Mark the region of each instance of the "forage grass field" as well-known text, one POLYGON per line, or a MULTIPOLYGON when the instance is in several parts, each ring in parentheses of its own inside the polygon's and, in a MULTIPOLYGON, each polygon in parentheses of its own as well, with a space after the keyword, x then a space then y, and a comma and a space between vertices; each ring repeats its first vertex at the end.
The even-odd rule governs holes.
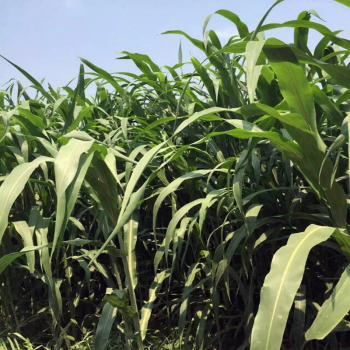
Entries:
MULTIPOLYGON (((249 28, 229 9, 215 12, 236 26, 238 33, 223 44, 214 31, 206 29, 211 17, 205 19, 202 39, 193 38, 178 29, 164 33, 182 36, 202 52, 205 58, 202 63, 194 57, 182 62, 181 47, 177 65, 160 67, 145 54, 123 52, 120 58, 133 60, 140 74, 111 74, 83 58, 76 79, 59 89, 38 80, 9 60, 31 83, 29 90, 13 79, 3 87, 0 96, 0 349, 107 350, 130 349, 210 349, 227 350, 350 349, 350 240, 348 223, 349 191, 350 41, 315 20, 316 11, 303 11, 296 19, 283 23, 268 23, 268 15, 278 0, 254 28, 249 28), (288 27, 294 34, 294 43, 288 43, 270 37, 269 30, 288 27), (308 43, 309 30, 319 32, 321 40, 312 48, 308 43), (93 96, 88 96, 86 89, 94 91, 93 96)), ((340 1, 349 15, 348 1, 340 1)))

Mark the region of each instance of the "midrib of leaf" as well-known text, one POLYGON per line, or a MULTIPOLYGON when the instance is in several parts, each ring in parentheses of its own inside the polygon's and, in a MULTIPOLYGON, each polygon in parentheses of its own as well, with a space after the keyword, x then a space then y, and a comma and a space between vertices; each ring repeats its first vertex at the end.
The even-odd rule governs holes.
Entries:
POLYGON ((268 330, 266 345, 265 350, 269 350, 269 345, 271 332, 273 321, 274 321, 276 312, 277 306, 284 283, 287 273, 289 270, 291 263, 293 260, 295 255, 299 248, 309 236, 313 234, 317 229, 316 227, 314 230, 313 230, 301 240, 297 246, 294 250, 285 270, 285 272, 281 281, 280 285, 274 305, 273 310, 271 321, 269 325, 269 332, 268 330))
MULTIPOLYGON (((54 236, 53 244, 52 248, 51 257, 52 258, 57 242, 59 239, 60 232, 62 229, 65 218, 67 208, 67 204, 65 192, 70 183, 74 180, 74 176, 64 189, 62 185, 64 178, 64 174, 65 174, 69 164, 68 160, 78 147, 83 145, 80 143, 76 143, 76 145, 72 147, 69 151, 67 156, 63 159, 59 159, 60 162, 64 160, 64 166, 58 168, 58 173, 60 177, 57 183, 57 201, 56 222, 54 236), (62 205, 62 220, 61 217, 58 223, 59 227, 57 224, 57 212, 62 205)), ((77 170, 79 165, 79 159, 78 161, 77 170)), ((80 158, 81 153, 78 157, 80 158)))
MULTIPOLYGON (((11 195, 13 191, 16 186, 20 181, 26 174, 28 172, 30 172, 31 168, 30 168, 26 170, 25 170, 12 187, 6 199, 5 203, 4 208, 6 208, 8 202, 11 195)), ((4 214, 4 210, 3 209, 2 214, 0 220, 1 222, 2 218, 3 214, 4 214)))
MULTIPOLYGON (((17 186, 17 185, 23 177, 25 177, 27 173, 33 171, 32 168, 33 167, 37 167, 41 162, 35 163, 38 158, 32 162, 30 163, 23 163, 25 164, 29 164, 33 165, 31 166, 24 171, 18 178, 15 182, 15 183, 12 187, 5 201, 5 205, 3 206, 3 210, 1 210, 0 223, 4 220, 3 214, 4 216, 5 212, 5 209, 7 205, 12 193, 17 186)), ((43 163, 44 162, 51 159, 48 157, 44 157, 42 160, 43 163)), ((2 236, 6 228, 6 225, 3 230, 4 230, 2 233, 0 230, 0 242, 2 237, 2 236)), ((0 190, 1 188, 3 186, 0 186, 0 190)))
POLYGON ((133 239, 134 241, 133 232, 133 226, 135 222, 131 216, 131 218, 129 222, 128 239, 127 256, 127 262, 128 264, 131 277, 131 281, 132 286, 131 286, 133 290, 135 289, 135 285, 134 284, 135 278, 133 266, 133 239))
POLYGON ((309 130, 312 131, 311 127, 307 120, 305 116, 306 116, 307 112, 306 112, 304 104, 303 105, 302 100, 300 95, 298 92, 294 78, 293 73, 292 75, 287 63, 286 68, 291 78, 291 84, 293 91, 297 98, 300 106, 301 106, 302 110, 303 111, 302 116, 308 126, 309 130))
MULTIPOLYGON (((70 158, 71 155, 80 144, 75 144, 77 145, 73 148, 72 149, 69 154, 66 158, 66 159, 70 158)), ((60 180, 57 185, 58 189, 59 187, 59 190, 62 185, 62 183, 64 178, 62 175, 60 178, 60 180)), ((66 171, 68 165, 67 163, 69 162, 65 162, 64 168, 63 166, 64 171, 61 172, 61 175, 64 174, 66 171)))

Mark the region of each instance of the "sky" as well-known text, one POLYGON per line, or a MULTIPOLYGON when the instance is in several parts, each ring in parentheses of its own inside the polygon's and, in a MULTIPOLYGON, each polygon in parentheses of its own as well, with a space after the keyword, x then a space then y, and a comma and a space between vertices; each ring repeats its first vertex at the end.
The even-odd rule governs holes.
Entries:
MULTIPOLYGON (((130 52, 148 54, 154 62, 161 66, 177 64, 178 60, 178 51, 180 38, 182 42, 183 61, 188 61, 191 54, 200 58, 200 52, 179 35, 160 35, 164 31, 177 29, 182 30, 195 38, 202 39, 202 29, 205 18, 219 9, 227 9, 237 14, 250 30, 254 30, 257 24, 274 1, 270 0, 127 0, 0 0, 0 54, 24 69, 38 80, 44 79, 55 87, 64 86, 73 78, 77 76, 81 57, 110 72, 139 72, 130 60, 118 60, 118 52, 125 50, 130 52)), ((350 9, 332 0, 286 0, 272 10, 265 23, 280 22, 295 19, 301 11, 313 9, 326 21, 325 25, 332 30, 345 30, 344 36, 349 38, 350 26, 350 9)), ((223 17, 216 15, 211 18, 207 28, 215 30, 224 44, 236 31, 234 25, 223 17)), ((24 86, 31 85, 16 69, 0 57, 0 89, 11 77, 20 80, 24 86)), ((286 42, 293 42, 293 29, 278 29, 265 34, 267 36, 275 36, 286 42)), ((314 33, 309 37, 313 46, 321 37, 314 33)), ((314 21, 321 22, 318 18, 312 17, 314 21)))

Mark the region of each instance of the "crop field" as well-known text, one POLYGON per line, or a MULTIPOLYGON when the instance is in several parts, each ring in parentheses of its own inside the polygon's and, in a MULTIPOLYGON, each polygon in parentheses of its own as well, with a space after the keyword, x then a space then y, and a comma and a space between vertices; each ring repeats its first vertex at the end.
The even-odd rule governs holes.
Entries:
MULTIPOLYGON (((0 349, 107 350, 131 349, 236 350, 341 350, 350 349, 350 269, 349 192, 350 44, 341 31, 334 32, 319 22, 315 11, 303 11, 297 19, 282 23, 268 23, 268 14, 281 0, 278 0, 254 28, 249 28, 230 10, 220 10, 213 14, 235 24, 238 33, 224 44, 213 30, 206 30, 212 16, 205 18, 202 39, 196 39, 178 29, 164 33, 187 40, 203 53, 204 60, 183 57, 180 45, 177 65, 160 67, 147 55, 123 51, 120 58, 132 60, 140 73, 110 73, 82 58, 75 78, 66 86, 58 88, 37 80, 21 67, 3 57, 30 81, 29 89, 14 79, 0 89, 0 349), (294 43, 285 43, 271 36, 270 30, 279 28, 294 30, 294 43), (310 31, 318 32, 320 39, 314 46, 307 43, 310 31)), ((350 13, 349 2, 342 0, 344 10, 350 13)))

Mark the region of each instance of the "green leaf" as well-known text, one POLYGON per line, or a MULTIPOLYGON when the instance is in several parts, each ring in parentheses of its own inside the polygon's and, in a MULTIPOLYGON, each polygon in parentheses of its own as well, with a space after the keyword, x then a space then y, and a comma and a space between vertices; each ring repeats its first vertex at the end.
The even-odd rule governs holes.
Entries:
POLYGON ((49 102, 54 102, 54 100, 52 96, 46 92, 42 85, 34 78, 28 73, 24 70, 15 64, 4 57, 5 56, 0 55, 0 56, 8 62, 18 70, 30 81, 34 84, 35 88, 41 92, 43 96, 45 96, 49 102))
POLYGON ((172 193, 176 191, 183 181, 190 180, 195 178, 202 177, 210 173, 212 171, 210 170, 196 170, 198 171, 191 172, 183 175, 179 177, 168 185, 168 186, 161 190, 153 208, 153 230, 156 231, 156 227, 157 215, 160 207, 165 198, 172 193))
POLYGON ((294 313, 293 328, 292 328, 294 340, 295 348, 298 349, 302 348, 304 335, 304 331, 306 314, 306 303, 307 305, 306 299, 305 286, 301 285, 296 295, 294 303, 294 313))
MULTIPOLYGON (((17 258, 29 253, 30 252, 39 251, 43 249, 48 247, 52 247, 52 243, 45 243, 47 244, 40 245, 33 247, 28 246, 22 249, 21 251, 7 254, 0 258, 0 274, 4 271, 7 266, 13 262, 17 258)), ((77 239, 73 240, 70 240, 61 242, 61 245, 69 245, 80 246, 92 242, 91 240, 77 239)))
POLYGON ((315 84, 312 88, 315 100, 316 103, 322 108, 325 113, 326 117, 332 121, 335 125, 341 126, 344 118, 342 113, 336 106, 328 96, 316 85, 315 84))
POLYGON ((191 56, 191 60, 193 64, 193 65, 200 76, 202 80, 203 83, 207 89, 210 95, 211 99, 215 102, 217 102, 217 100, 214 85, 212 80, 208 74, 206 70, 201 64, 195 57, 191 56))
POLYGON ((117 291, 114 293, 106 295, 104 299, 114 307, 115 307, 121 310, 126 308, 128 305, 128 300, 126 291, 125 290, 123 291, 117 291))
POLYGON ((135 209, 128 223, 124 227, 124 251, 126 255, 126 259, 132 285, 127 287, 134 290, 136 286, 138 281, 137 276, 137 272, 135 248, 137 240, 138 224, 139 226, 138 219, 138 213, 135 209))
POLYGON ((160 34, 177 34, 185 36, 189 41, 199 49, 204 52, 205 52, 205 50, 203 42, 197 39, 195 39, 190 36, 184 32, 179 30, 170 30, 172 31, 167 31, 160 34))
MULTIPOLYGON (((25 221, 18 221, 13 223, 16 230, 21 236, 23 241, 24 247, 30 247, 34 246, 33 239, 33 232, 25 221)), ((34 251, 26 253, 27 261, 30 273, 34 273, 35 263, 35 255, 34 251)))
POLYGON ((123 88, 119 85, 114 77, 110 74, 104 70, 96 66, 92 63, 85 59, 81 58, 80 58, 83 63, 87 66, 94 71, 99 74, 100 77, 104 79, 114 87, 123 98, 125 92, 123 88))
POLYGON ((193 286, 193 282, 196 275, 201 269, 198 263, 196 263, 191 266, 188 272, 187 278, 185 284, 182 300, 182 302, 180 308, 180 313, 178 325, 178 330, 180 337, 180 343, 183 336, 183 334, 185 327, 185 322, 188 309, 189 299, 189 292, 192 288, 193 286))
POLYGON ((339 37, 335 35, 332 31, 323 25, 318 23, 305 20, 294 20, 288 21, 280 24, 278 23, 272 23, 262 26, 258 31, 265 31, 273 29, 284 28, 308 28, 313 29, 317 31, 324 36, 330 41, 334 42, 335 44, 350 50, 350 41, 339 37))
POLYGON ((54 252, 57 242, 61 238, 70 213, 67 212, 67 203, 69 199, 66 195, 66 191, 68 187, 74 179, 78 171, 80 156, 91 148, 94 141, 82 141, 75 139, 71 139, 64 147, 63 145, 57 155, 54 165, 56 185, 57 204, 56 209, 56 219, 53 243, 51 257, 54 252))
POLYGON ((251 37, 251 40, 254 40, 257 35, 260 31, 264 31, 262 30, 262 26, 267 17, 274 7, 278 5, 280 3, 284 1, 285 0, 277 0, 277 1, 273 3, 273 4, 264 15, 258 24, 254 32, 251 37))
POLYGON ((93 260, 94 262, 97 258, 107 246, 112 239, 117 235, 125 224, 126 224, 134 210, 135 210, 137 206, 139 201, 143 195, 148 182, 145 182, 137 191, 133 193, 135 187, 144 170, 162 148, 167 142, 166 141, 154 147, 146 153, 138 163, 134 169, 126 187, 124 197, 120 211, 117 223, 114 229, 109 236, 94 258, 93 260))
POLYGON ((304 52, 295 47, 291 47, 292 50, 300 63, 304 63, 316 66, 320 68, 326 72, 339 84, 347 88, 350 88, 350 67, 332 64, 316 59, 315 59, 308 55, 304 52))
POLYGON ((117 308, 110 304, 111 303, 106 303, 102 309, 102 313, 99 320, 96 331, 95 345, 95 349, 98 350, 105 350, 108 344, 108 340, 112 329, 113 323, 116 317, 117 313, 117 308))
MULTIPOLYGON (((297 27, 294 31, 294 45, 298 47, 300 49, 308 53, 309 53, 309 51, 307 45, 308 40, 309 28, 301 28, 297 27)), ((307 11, 302 11, 299 15, 297 19, 300 20, 306 20, 306 21, 310 20, 311 16, 309 12, 307 11)))
POLYGON ((263 50, 267 57, 273 69, 277 76, 281 92, 287 102, 292 113, 298 113, 303 116, 309 127, 309 130, 318 134, 317 129, 312 89, 308 82, 302 69, 299 65, 297 60, 293 52, 290 48, 286 47, 284 43, 276 39, 268 39, 263 50))
POLYGON ((0 197, 2 202, 2 206, 0 208, 0 242, 5 231, 8 223, 8 217, 12 206, 16 199, 24 188, 31 174, 40 164, 44 162, 53 161, 53 158, 47 157, 42 156, 29 163, 25 163, 21 164, 14 168, 10 174, 6 178, 0 188, 0 197))
POLYGON ((18 108, 19 115, 24 117, 29 120, 32 124, 39 128, 44 129, 47 127, 43 121, 40 117, 35 115, 28 110, 23 108, 18 108))
POLYGON ((252 333, 251 346, 251 350, 279 350, 281 347, 283 334, 289 312, 303 276, 306 262, 309 252, 314 246, 328 239, 336 228, 311 225, 303 232, 291 235, 286 245, 278 250, 275 254, 272 261, 270 273, 266 276, 261 292, 261 298, 258 312, 255 319, 252 333))
POLYGON ((78 78, 78 82, 77 86, 78 94, 79 98, 83 101, 85 100, 85 90, 84 73, 84 65, 82 64, 80 64, 80 69, 78 78))
POLYGON ((237 15, 230 11, 226 10, 219 10, 215 12, 215 13, 220 15, 226 18, 236 25, 238 32, 241 38, 245 38, 249 33, 249 31, 246 25, 246 24, 243 23, 237 15))
POLYGON ((346 5, 344 6, 350 7, 350 0, 334 0, 341 4, 346 5))
POLYGON ((153 304, 158 294, 164 280, 166 278, 169 276, 169 271, 165 270, 164 270, 157 274, 156 274, 155 278, 149 289, 149 297, 147 303, 142 307, 141 312, 140 328, 141 332, 141 336, 142 340, 144 340, 147 332, 148 324, 150 316, 151 316, 153 304))
POLYGON ((247 64, 246 73, 247 87, 250 103, 254 103, 254 97, 255 91, 258 81, 259 76, 263 65, 256 66, 257 62, 260 55, 263 47, 266 41, 249 41, 246 47, 246 58, 247 64))
POLYGON ((334 288, 331 295, 324 303, 319 310, 316 318, 311 326, 308 330, 305 335, 306 340, 319 339, 323 339, 340 323, 350 310, 350 266, 349 264, 342 274, 339 281, 334 288))

